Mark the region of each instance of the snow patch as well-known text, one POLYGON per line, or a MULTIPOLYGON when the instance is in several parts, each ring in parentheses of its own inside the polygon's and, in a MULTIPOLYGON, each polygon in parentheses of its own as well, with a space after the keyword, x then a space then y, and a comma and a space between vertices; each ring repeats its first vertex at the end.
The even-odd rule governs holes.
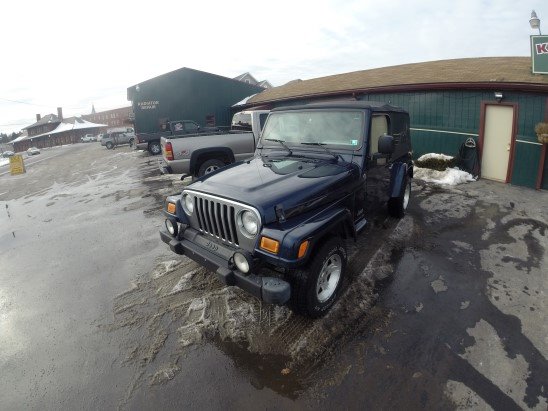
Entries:
POLYGON ((0 158, 0 166, 3 166, 9 164, 9 158, 0 158))
POLYGON ((453 186, 469 182, 476 181, 476 179, 469 173, 457 168, 448 168, 444 171, 441 171, 418 167, 414 167, 413 177, 424 181, 440 185, 448 185, 453 186))
POLYGON ((418 158, 417 162, 418 161, 425 161, 431 159, 435 159, 447 161, 452 160, 454 157, 442 154, 434 153, 427 153, 418 158))

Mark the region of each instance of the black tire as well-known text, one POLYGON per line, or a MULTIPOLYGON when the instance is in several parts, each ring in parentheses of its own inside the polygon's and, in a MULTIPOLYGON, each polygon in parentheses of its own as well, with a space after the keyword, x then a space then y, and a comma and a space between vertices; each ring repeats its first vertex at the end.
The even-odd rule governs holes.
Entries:
POLYGON ((135 147, 134 146, 134 139, 130 139, 129 142, 130 149, 131 148, 135 147))
POLYGON ((324 242, 314 254, 309 263, 304 269, 292 270, 288 275, 291 288, 290 307, 295 313, 307 316, 313 318, 323 317, 337 300, 345 277, 347 260, 347 254, 341 239, 336 237, 324 242), (332 276, 336 271, 330 272, 329 270, 335 268, 336 264, 340 264, 340 271, 337 278, 332 276), (326 287, 318 281, 322 277, 327 280, 324 284, 328 283, 326 287))
POLYGON ((150 142, 148 147, 148 151, 153 155, 159 155, 161 152, 161 147, 160 142, 154 141, 156 142, 150 142))
POLYGON ((398 218, 402 218, 405 214, 407 208, 411 197, 411 179, 406 175, 404 182, 405 189, 403 193, 398 197, 394 197, 389 199, 388 204, 388 212, 390 216, 398 218))
POLYGON ((112 142, 108 141, 105 145, 108 150, 109 148, 109 150, 114 148, 114 144, 112 142))
POLYGON ((224 162, 218 159, 211 159, 204 161, 200 166, 198 172, 198 177, 201 177, 220 168, 225 166, 224 162))

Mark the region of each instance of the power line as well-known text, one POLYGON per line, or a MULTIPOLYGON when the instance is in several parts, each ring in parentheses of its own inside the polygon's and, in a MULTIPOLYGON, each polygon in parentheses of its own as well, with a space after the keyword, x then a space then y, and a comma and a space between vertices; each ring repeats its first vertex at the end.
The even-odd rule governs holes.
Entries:
MULTIPOLYGON (((13 100, 0 97, 0 100, 6 101, 14 103, 23 104, 40 107, 45 107, 49 108, 57 106, 55 104, 51 105, 44 105, 31 103, 23 101, 13 100)), ((66 109, 73 110, 83 110, 87 108, 81 107, 77 107, 79 108, 73 107, 65 107, 66 109)))

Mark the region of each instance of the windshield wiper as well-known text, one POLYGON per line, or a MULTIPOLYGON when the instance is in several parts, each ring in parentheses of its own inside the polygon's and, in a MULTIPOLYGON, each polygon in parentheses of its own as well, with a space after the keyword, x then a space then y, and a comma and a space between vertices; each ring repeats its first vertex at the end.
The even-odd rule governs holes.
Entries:
POLYGON ((339 154, 337 154, 333 152, 326 147, 326 143, 314 142, 302 142, 299 144, 305 145, 316 146, 320 147, 326 151, 327 153, 331 155, 332 155, 337 161, 340 157, 343 162, 344 160, 344 158, 339 154))
POLYGON ((269 138, 263 140, 276 142, 278 143, 284 147, 284 148, 288 150, 290 157, 293 154, 291 149, 286 145, 284 140, 274 139, 267 139, 269 138))

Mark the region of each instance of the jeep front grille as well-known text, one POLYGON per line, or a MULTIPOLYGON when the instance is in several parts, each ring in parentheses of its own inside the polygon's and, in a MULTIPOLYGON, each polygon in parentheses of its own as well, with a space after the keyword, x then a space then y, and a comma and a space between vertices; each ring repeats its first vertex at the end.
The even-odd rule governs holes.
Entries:
POLYGON ((238 232, 236 224, 236 210, 234 205, 225 203, 213 199, 196 196, 194 198, 196 215, 200 231, 215 237, 230 244, 239 245, 238 236, 238 232))

